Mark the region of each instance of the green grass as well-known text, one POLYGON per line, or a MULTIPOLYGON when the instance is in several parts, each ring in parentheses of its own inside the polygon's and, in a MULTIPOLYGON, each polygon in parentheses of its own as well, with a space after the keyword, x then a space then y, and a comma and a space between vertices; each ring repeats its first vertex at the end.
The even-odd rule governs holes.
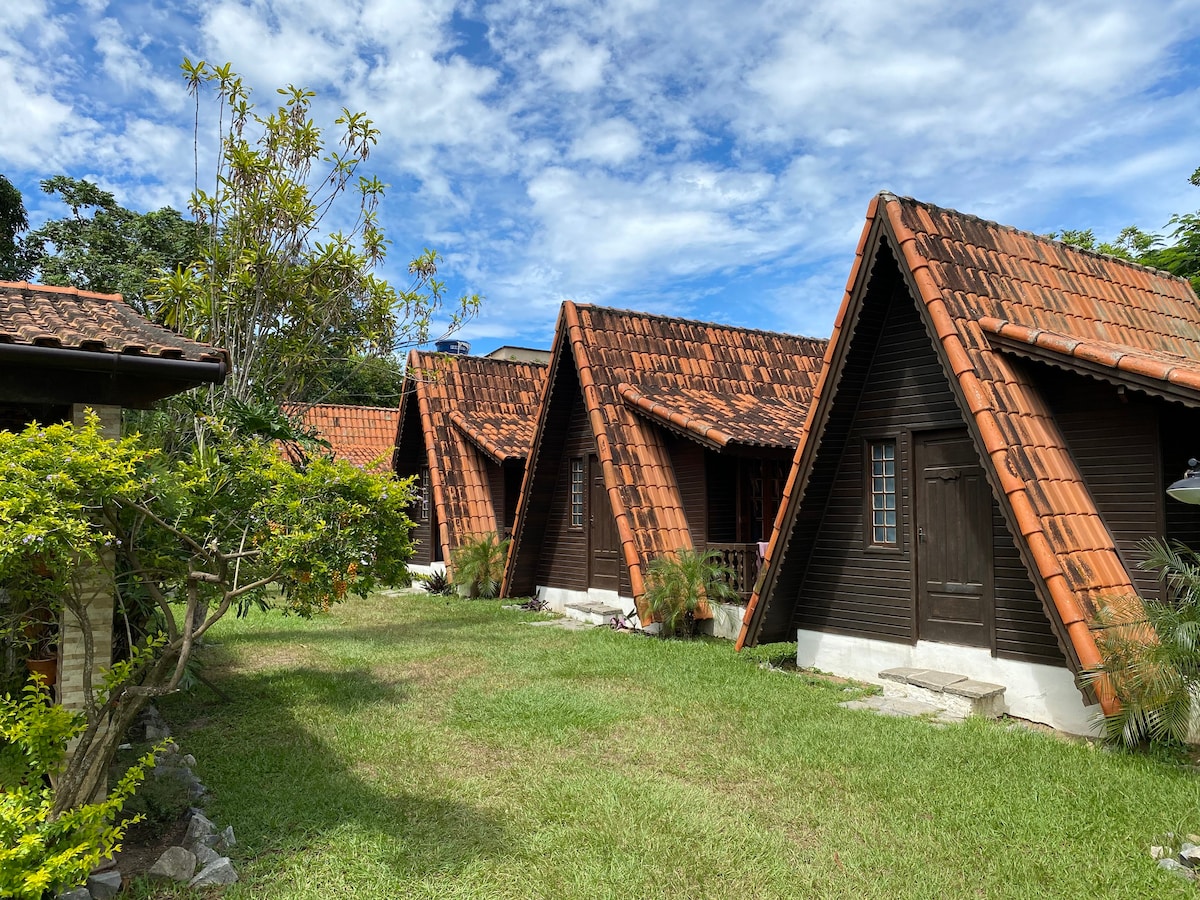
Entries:
POLYGON ((415 595, 350 602, 316 621, 262 615, 221 624, 205 671, 233 700, 222 704, 203 688, 162 705, 181 745, 198 759, 197 773, 213 792, 209 817, 235 826, 241 883, 224 892, 227 898, 454 898, 1193 897, 1195 888, 1155 868, 1146 851, 1161 831, 1200 831, 1200 782, 1194 772, 1160 758, 1114 753, 1000 723, 971 722, 947 728, 838 708, 852 689, 757 668, 722 642, 667 642, 599 629, 577 632, 527 626, 540 615, 502 610, 499 603, 415 595))

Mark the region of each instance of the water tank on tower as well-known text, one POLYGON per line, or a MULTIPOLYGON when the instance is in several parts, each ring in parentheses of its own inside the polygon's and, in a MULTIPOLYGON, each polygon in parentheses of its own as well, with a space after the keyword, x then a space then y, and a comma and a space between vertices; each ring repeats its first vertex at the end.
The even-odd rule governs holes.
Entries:
POLYGON ((456 339, 444 339, 435 342, 436 352, 454 355, 470 355, 470 342, 456 339))

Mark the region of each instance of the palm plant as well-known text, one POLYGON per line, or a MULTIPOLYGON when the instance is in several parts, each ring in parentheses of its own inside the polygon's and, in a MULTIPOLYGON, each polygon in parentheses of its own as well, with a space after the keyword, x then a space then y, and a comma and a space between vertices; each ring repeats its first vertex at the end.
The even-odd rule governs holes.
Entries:
POLYGON ((466 589, 467 595, 472 597, 495 598, 499 592, 509 545, 509 539, 502 539, 494 532, 488 532, 459 546, 452 555, 453 578, 455 583, 466 589))
POLYGON ((1085 682, 1105 685, 1120 703, 1120 709, 1104 719, 1105 738, 1131 747, 1147 740, 1153 743, 1186 743, 1196 724, 1197 705, 1200 700, 1200 554, 1181 544, 1149 539, 1142 544, 1148 555, 1141 567, 1158 570, 1168 589, 1163 600, 1143 599, 1139 602, 1111 604, 1102 609, 1096 617, 1096 639, 1103 663, 1083 673, 1085 682))
POLYGON ((675 554, 658 557, 648 566, 644 599, 653 618, 661 623, 661 635, 666 636, 690 636, 694 631, 696 617, 707 601, 733 600, 738 597, 728 583, 734 572, 721 563, 717 551, 700 552, 690 549, 680 549, 675 554))

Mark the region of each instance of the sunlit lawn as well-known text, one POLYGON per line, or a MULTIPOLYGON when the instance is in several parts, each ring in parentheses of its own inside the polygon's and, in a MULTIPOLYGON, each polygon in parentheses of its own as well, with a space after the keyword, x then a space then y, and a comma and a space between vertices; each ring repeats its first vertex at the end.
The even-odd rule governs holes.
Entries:
POLYGON ((164 712, 210 790, 209 817, 235 826, 241 883, 225 891, 226 898, 426 897, 430 898, 1197 897, 1195 888, 1154 867, 1146 849, 1160 831, 1200 831, 1200 780, 1171 761, 1108 752, 1003 723, 974 722, 946 728, 840 709, 846 689, 758 668, 721 642, 668 642, 599 629, 580 632, 528 625, 544 616, 500 609, 500 603, 412 595, 350 602, 314 622, 265 614, 222 624, 205 673, 232 699, 223 703, 206 690, 162 704, 164 712))

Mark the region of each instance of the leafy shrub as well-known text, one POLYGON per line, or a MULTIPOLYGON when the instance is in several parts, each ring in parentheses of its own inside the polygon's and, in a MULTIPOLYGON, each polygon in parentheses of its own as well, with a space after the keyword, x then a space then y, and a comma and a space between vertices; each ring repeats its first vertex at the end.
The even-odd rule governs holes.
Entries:
POLYGON ((677 636, 691 637, 694 633, 697 614, 703 612, 706 601, 737 600, 737 593, 727 584, 733 572, 719 562, 719 554, 713 551, 703 553, 689 549, 680 549, 674 555, 658 557, 650 563, 647 571, 645 601, 654 620, 661 623, 661 633, 664 637, 677 636))
POLYGON ((1152 539, 1142 545, 1149 553, 1141 567, 1158 570, 1168 589, 1169 599, 1109 604, 1096 616, 1096 640, 1103 663, 1084 673, 1084 680, 1110 691, 1120 703, 1120 709, 1104 719, 1104 735, 1109 741, 1132 746, 1142 743, 1186 744, 1200 700, 1200 555, 1179 542, 1172 545, 1152 539))
POLYGON ((46 783, 48 775, 62 772, 68 742, 85 731, 84 717, 49 703, 48 690, 34 679, 17 700, 6 694, 0 701, 0 783, 5 787, 0 794, 0 896, 32 900, 81 884, 101 860, 118 849, 126 827, 136 819, 118 823, 113 821, 155 760, 151 752, 128 770, 104 801, 80 805, 53 816, 54 792, 46 783))
POLYGON ((489 532, 459 546, 452 556, 453 578, 456 584, 466 589, 467 595, 472 597, 495 598, 499 593, 510 540, 500 538, 495 532, 489 532))

